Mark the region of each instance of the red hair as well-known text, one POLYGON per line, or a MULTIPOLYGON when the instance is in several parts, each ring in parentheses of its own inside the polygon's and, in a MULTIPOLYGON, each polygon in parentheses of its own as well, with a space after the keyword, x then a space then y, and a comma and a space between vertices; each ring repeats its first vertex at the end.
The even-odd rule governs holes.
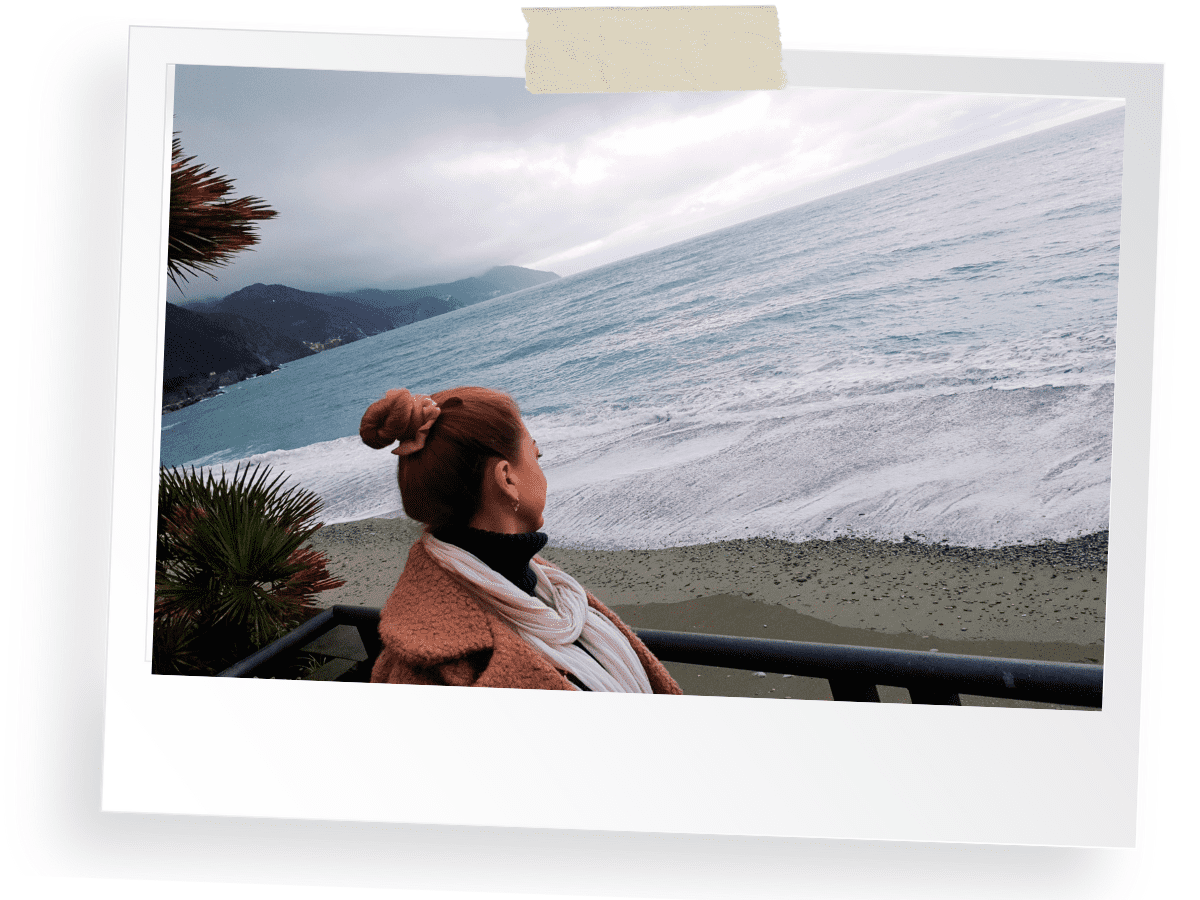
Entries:
MULTIPOLYGON (((398 458, 397 479, 406 516, 435 528, 448 524, 466 525, 479 509, 484 471, 490 459, 516 460, 520 454, 523 427, 518 406, 509 395, 488 388, 465 386, 432 394, 432 398, 441 411, 430 427, 423 448, 398 458)), ((380 450, 398 440, 402 442, 413 438, 424 421, 409 411, 415 409, 411 393, 393 390, 366 410, 360 426, 360 436, 366 444, 380 450)))

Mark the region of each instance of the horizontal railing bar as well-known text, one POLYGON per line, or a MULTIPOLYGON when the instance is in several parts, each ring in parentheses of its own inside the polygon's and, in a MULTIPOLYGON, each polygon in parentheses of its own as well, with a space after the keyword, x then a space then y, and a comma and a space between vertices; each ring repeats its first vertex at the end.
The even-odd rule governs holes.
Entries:
POLYGON ((284 636, 269 644, 220 673, 218 677, 251 677, 259 668, 292 650, 296 650, 327 633, 340 625, 349 625, 357 627, 370 663, 379 654, 381 644, 378 634, 379 608, 342 605, 336 605, 323 611, 284 636))
POLYGON ((636 631, 639 637, 661 661, 763 671, 826 679, 847 680, 902 687, 1100 708, 1102 701, 1103 666, 1090 664, 1049 662, 751 638, 645 630, 636 631))
MULTIPOLYGON (((819 678, 840 684, 885 685, 908 688, 915 701, 953 703, 957 693, 1100 708, 1102 700, 1103 665, 1049 662, 878 648, 638 629, 635 633, 660 660, 819 678)), ((378 636, 379 609, 371 607, 336 605, 219 674, 223 677, 248 677, 267 663, 318 638, 339 625, 353 625, 359 630, 370 664, 378 654, 381 645, 378 636)), ((870 699, 871 692, 853 688, 852 695, 870 699)))
POLYGON ((338 623, 333 609, 327 609, 302 624, 292 631, 221 672, 218 677, 249 677, 260 667, 291 650, 299 648, 333 629, 338 623))

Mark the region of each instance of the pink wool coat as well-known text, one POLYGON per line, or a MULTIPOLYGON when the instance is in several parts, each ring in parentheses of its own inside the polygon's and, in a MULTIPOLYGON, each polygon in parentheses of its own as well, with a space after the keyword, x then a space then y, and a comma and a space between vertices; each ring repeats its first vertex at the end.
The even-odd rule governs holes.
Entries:
MULTIPOLYGON (((478 600, 435 561, 418 541, 410 551, 406 567, 381 613, 379 631, 384 646, 372 670, 372 682, 561 690, 577 690, 558 666, 519 637, 495 612, 478 600)), ((657 659, 619 618, 588 593, 588 603, 612 621, 629 641, 643 665, 654 693, 681 694, 680 688, 657 659)), ((534 559, 544 565, 551 565, 539 557, 534 559)))

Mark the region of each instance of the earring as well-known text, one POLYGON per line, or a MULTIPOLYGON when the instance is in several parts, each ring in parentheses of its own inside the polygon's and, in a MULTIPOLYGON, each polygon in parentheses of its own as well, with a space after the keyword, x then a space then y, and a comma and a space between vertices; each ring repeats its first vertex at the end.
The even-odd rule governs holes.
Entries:
POLYGON ((514 503, 514 513, 518 512, 519 508, 519 500, 514 503))

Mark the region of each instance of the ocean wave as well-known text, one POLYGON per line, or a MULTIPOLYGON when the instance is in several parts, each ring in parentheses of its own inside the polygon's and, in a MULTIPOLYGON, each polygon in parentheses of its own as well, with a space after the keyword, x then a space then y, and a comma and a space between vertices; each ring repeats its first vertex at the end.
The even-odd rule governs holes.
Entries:
MULTIPOLYGON (((733 416, 665 409, 625 410, 589 419, 576 411, 529 421, 542 449, 549 488, 545 527, 557 543, 602 548, 647 548, 695 544, 748 536, 769 536, 795 541, 853 535, 894 541, 917 532, 929 540, 981 547, 1067 538, 1107 528, 1112 387, 1046 387, 940 396, 851 409, 831 407, 768 417, 733 416)), ((392 456, 366 447, 353 436, 300 448, 252 455, 242 462, 267 466, 323 498, 325 522, 403 516, 392 456)))

